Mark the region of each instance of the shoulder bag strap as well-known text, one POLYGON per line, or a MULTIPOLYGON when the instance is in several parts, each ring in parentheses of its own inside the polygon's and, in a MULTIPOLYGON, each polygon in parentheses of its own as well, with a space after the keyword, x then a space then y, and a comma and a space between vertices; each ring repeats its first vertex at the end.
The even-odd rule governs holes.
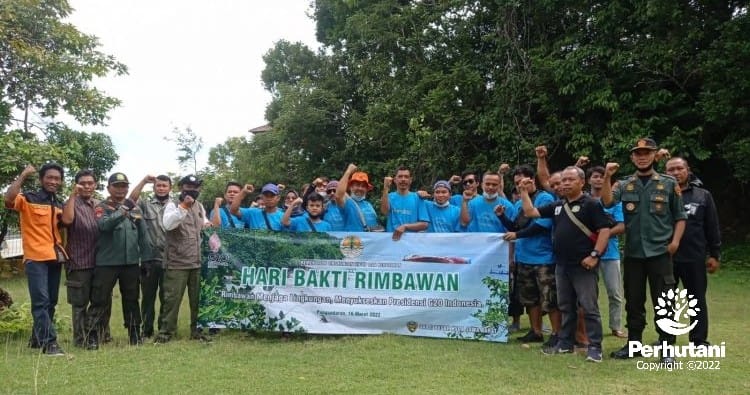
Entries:
POLYGON ((233 217, 234 217, 229 211, 226 206, 221 207, 223 208, 222 209, 225 213, 228 218, 232 228, 237 228, 233 217))
POLYGON ((314 224, 309 217, 305 217, 306 220, 312 231, 313 232, 317 232, 316 228, 315 228, 314 224))
POLYGON ((268 230, 271 231, 273 230, 269 220, 266 212, 264 211, 262 211, 262 214, 263 216, 268 230))
POLYGON ((567 202, 564 202, 563 207, 565 212, 569 218, 587 237, 591 238, 594 233, 587 227, 577 218, 575 216, 571 210, 567 202))

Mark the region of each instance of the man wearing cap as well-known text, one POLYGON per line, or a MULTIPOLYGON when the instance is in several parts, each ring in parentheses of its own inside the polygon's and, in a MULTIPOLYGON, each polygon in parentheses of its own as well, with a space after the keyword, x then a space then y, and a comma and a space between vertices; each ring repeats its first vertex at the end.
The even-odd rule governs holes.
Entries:
POLYGON ((218 197, 215 201, 214 208, 209 214, 214 227, 229 228, 245 228, 246 224, 242 220, 241 216, 232 215, 230 211, 231 205, 242 190, 243 186, 241 184, 234 181, 229 181, 226 185, 223 199, 218 197))
POLYGON ((435 233, 458 232, 461 230, 460 221, 460 208, 450 203, 450 198, 451 186, 448 181, 440 180, 433 185, 433 201, 425 204, 429 220, 429 224, 427 232, 435 233))
POLYGON ((41 186, 39 190, 20 193, 21 188, 27 177, 36 172, 34 166, 28 165, 6 191, 4 198, 6 208, 19 212, 24 256, 25 272, 27 277, 33 323, 31 340, 28 345, 33 348, 41 348, 43 353, 52 356, 65 355, 58 344, 54 322, 54 316, 58 297, 62 263, 67 259, 61 243, 58 219, 62 211, 62 204, 57 198, 57 191, 61 186, 64 174, 62 166, 53 163, 49 163, 42 166, 38 173, 41 186))
POLYGON ((681 190, 683 201, 687 216, 685 232, 679 247, 673 258, 675 279, 682 282, 683 287, 697 299, 696 309, 697 315, 689 317, 691 324, 697 321, 694 328, 689 332, 689 341, 697 345, 708 345, 708 317, 706 297, 707 281, 707 273, 713 273, 719 268, 721 239, 718 216, 715 204, 710 192, 690 181, 691 177, 690 168, 686 159, 679 157, 674 157, 666 162, 666 172, 677 180, 681 190))
POLYGON ((336 203, 342 211, 345 224, 345 231, 359 232, 372 231, 381 231, 384 229, 378 224, 377 215, 371 203, 366 200, 367 192, 374 188, 369 182, 369 178, 366 172, 357 171, 357 167, 354 163, 349 165, 339 181, 336 192, 336 203), (348 190, 352 194, 347 194, 348 190))
POLYGON ((197 330, 201 258, 200 246, 202 229, 213 225, 208 219, 204 208, 197 200, 202 182, 194 175, 189 175, 182 178, 178 184, 180 189, 179 202, 169 201, 164 210, 163 223, 166 233, 165 269, 163 286, 164 290, 164 303, 160 321, 160 327, 159 334, 156 339, 156 343, 165 343, 171 340, 176 334, 179 309, 186 287, 188 291, 191 316, 190 321, 191 338, 198 340, 209 340, 197 330))
POLYGON ((101 337, 99 331, 107 309, 111 304, 112 292, 117 281, 121 294, 124 325, 128 331, 130 345, 138 345, 142 343, 140 331, 141 317, 138 301, 139 291, 140 261, 148 259, 151 255, 149 237, 145 223, 142 219, 142 210, 128 197, 129 181, 125 174, 117 172, 111 175, 108 180, 109 197, 95 208, 95 214, 100 233, 97 242, 96 265, 92 284, 91 299, 91 306, 88 317, 89 325, 89 347, 94 348, 101 337))
POLYGON ((336 192, 339 182, 333 179, 326 184, 326 198, 324 214, 324 220, 329 223, 331 227, 331 231, 344 231, 345 227, 345 222, 342 210, 336 203, 336 192))
MULTIPOLYGON (((626 241, 624 255, 624 287, 626 303, 626 318, 629 341, 642 341, 642 333, 646 325, 645 302, 646 283, 648 279, 652 303, 656 303, 662 292, 675 287, 672 258, 678 249, 685 227, 686 214, 683 206, 680 187, 673 177, 658 173, 653 169, 657 147, 655 141, 649 138, 641 138, 631 150, 631 159, 637 170, 635 174, 622 179, 612 192, 611 187, 611 178, 620 166, 616 163, 607 163, 601 191, 601 200, 605 207, 611 207, 618 202, 622 202, 626 229, 626 241)), ((663 331, 657 326, 660 342, 674 343, 676 337, 663 331)), ((623 348, 612 353, 612 358, 625 359, 630 357, 627 343, 623 348)), ((662 361, 671 362, 672 358, 662 356, 662 361)))
POLYGON ((154 321, 159 325, 159 321, 156 317, 155 308, 155 302, 158 294, 161 316, 164 303, 164 289, 163 285, 164 271, 163 262, 166 243, 166 232, 163 225, 163 216, 164 210, 169 200, 172 184, 171 179, 165 175, 147 175, 135 186, 130 194, 130 199, 136 202, 143 213, 143 219, 149 234, 150 248, 152 256, 141 262, 141 277, 140 275, 142 298, 141 304, 142 322, 142 333, 145 338, 151 338, 154 334, 154 321), (148 183, 153 183, 153 196, 147 199, 139 199, 142 188, 148 183))
POLYGON ((403 166, 397 169, 395 179, 388 176, 384 178, 383 194, 381 200, 381 214, 387 217, 386 227, 386 231, 393 232, 393 240, 398 241, 404 232, 419 232, 427 229, 429 221, 426 210, 425 203, 416 193, 409 190, 412 180, 410 170, 403 166), (391 185, 395 180, 397 191, 389 193, 391 185))
POLYGON ((249 207, 251 208, 240 208, 240 204, 244 198, 255 191, 253 184, 246 184, 239 194, 233 201, 230 209, 230 213, 236 216, 240 216, 248 228, 257 230, 282 231, 281 219, 284 213, 278 208, 279 198, 279 188, 277 184, 269 183, 263 186, 261 190, 261 194, 263 201, 263 208, 249 207))

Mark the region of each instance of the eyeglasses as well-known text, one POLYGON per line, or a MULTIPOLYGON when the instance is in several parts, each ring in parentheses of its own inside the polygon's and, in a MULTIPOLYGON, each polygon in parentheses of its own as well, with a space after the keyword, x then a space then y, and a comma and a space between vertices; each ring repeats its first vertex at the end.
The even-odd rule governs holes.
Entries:
POLYGON ((468 179, 463 181, 463 185, 470 185, 475 183, 475 180, 473 179, 468 179))
POLYGON ((336 189, 331 189, 326 191, 327 194, 331 194, 336 192, 336 189))

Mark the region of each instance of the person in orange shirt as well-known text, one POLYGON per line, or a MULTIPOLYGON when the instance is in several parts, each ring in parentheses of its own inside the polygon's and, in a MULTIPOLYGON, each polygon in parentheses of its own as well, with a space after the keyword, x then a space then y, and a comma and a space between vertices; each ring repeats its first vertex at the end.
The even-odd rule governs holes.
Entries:
POLYGON ((64 175, 63 167, 55 163, 46 163, 38 172, 41 185, 40 190, 20 193, 21 186, 27 178, 37 170, 29 164, 5 192, 5 207, 19 213, 26 274, 32 307, 33 325, 32 335, 29 345, 33 348, 41 348, 43 353, 52 356, 60 356, 65 354, 57 342, 57 336, 54 324, 54 316, 58 297, 62 263, 67 262, 67 256, 61 242, 59 223, 62 213, 62 203, 57 197, 57 193, 61 186, 64 175))

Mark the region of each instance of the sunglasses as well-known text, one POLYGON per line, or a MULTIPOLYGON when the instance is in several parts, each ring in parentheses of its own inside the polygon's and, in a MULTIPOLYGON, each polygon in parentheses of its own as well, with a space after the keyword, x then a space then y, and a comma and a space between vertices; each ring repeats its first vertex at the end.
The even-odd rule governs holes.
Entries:
POLYGON ((463 181, 463 185, 470 185, 475 183, 475 180, 473 179, 468 179, 463 181))
POLYGON ((331 193, 335 193, 336 191, 336 189, 329 189, 331 190, 327 190, 326 193, 331 194, 331 193))

